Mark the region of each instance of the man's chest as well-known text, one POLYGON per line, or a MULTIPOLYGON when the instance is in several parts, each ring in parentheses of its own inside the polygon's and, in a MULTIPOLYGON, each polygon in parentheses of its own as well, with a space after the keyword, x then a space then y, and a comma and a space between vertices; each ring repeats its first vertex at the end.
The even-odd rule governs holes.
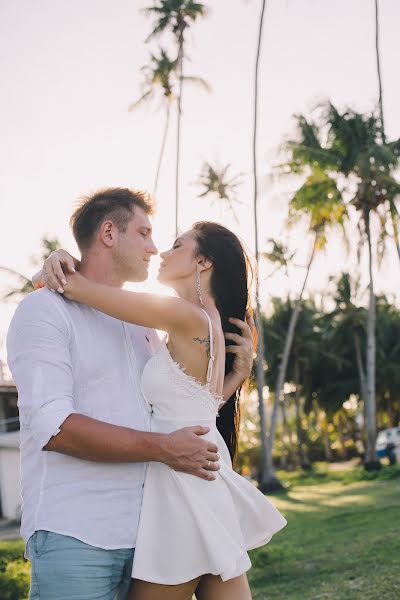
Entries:
POLYGON ((94 314, 85 319, 75 320, 70 343, 72 363, 76 382, 84 382, 88 380, 107 380, 123 379, 128 381, 127 377, 135 379, 140 378, 145 364, 153 354, 150 335, 147 329, 127 324, 107 316, 94 314))
POLYGON ((128 426, 138 429, 146 429, 146 420, 143 415, 144 405, 141 389, 141 379, 143 368, 153 353, 150 334, 147 329, 120 322, 111 318, 86 320, 78 324, 76 319, 71 340, 71 351, 74 387, 74 399, 75 407, 79 413, 107 422, 118 425, 128 426))

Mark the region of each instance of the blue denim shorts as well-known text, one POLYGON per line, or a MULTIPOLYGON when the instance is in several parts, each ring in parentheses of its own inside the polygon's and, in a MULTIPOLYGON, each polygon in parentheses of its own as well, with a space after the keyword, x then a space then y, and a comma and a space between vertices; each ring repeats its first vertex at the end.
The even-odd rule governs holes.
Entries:
POLYGON ((43 530, 39 530, 32 535, 27 544, 26 554, 32 564, 31 573, 31 586, 29 600, 126 600, 130 586, 134 549, 123 549, 107 550, 91 546, 75 538, 43 530))

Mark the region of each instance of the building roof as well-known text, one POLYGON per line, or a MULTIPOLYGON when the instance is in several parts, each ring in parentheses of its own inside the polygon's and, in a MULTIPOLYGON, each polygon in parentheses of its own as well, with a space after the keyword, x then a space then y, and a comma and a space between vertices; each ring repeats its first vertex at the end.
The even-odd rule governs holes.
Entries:
POLYGON ((0 392, 5 391, 10 391, 17 392, 15 384, 11 381, 8 382, 0 381, 0 392))

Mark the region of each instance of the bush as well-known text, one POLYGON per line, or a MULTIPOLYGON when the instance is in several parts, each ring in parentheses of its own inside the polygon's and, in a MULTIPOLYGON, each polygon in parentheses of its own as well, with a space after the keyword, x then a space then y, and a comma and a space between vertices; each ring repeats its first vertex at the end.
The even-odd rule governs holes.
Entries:
POLYGON ((29 593, 30 571, 30 565, 23 557, 23 550, 24 546, 22 541, 2 541, 0 544, 0 596, 1 600, 27 600, 29 593))
POLYGON ((24 544, 22 540, 12 540, 8 541, 0 541, 0 572, 3 572, 5 569, 7 564, 12 561, 19 560, 23 559, 24 551, 24 544))

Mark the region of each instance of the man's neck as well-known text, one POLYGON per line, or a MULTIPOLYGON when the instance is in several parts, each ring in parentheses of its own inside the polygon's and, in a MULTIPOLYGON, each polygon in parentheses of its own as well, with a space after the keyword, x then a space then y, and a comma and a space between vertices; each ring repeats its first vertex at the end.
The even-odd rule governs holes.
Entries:
POLYGON ((79 272, 86 278, 105 285, 121 288, 125 282, 118 274, 115 269, 106 261, 100 260, 96 257, 88 256, 82 256, 79 272))

